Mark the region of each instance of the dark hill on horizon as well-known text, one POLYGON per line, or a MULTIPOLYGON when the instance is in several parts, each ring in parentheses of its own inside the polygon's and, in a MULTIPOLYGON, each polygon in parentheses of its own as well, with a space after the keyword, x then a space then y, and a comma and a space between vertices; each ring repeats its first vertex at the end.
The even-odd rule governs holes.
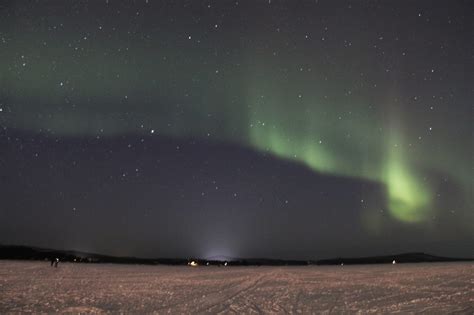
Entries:
POLYGON ((142 264, 151 265, 187 265, 189 262, 194 261, 201 265, 221 265, 225 263, 231 266, 282 266, 286 265, 290 266, 305 265, 339 265, 344 264, 348 265, 363 264, 385 264, 390 263, 394 260, 398 263, 446 262, 467 261, 474 261, 474 258, 458 258, 437 256, 419 252, 417 253, 406 253, 391 255, 366 257, 344 258, 338 258, 318 260, 292 260, 278 259, 256 258, 230 258, 227 260, 180 258, 149 258, 127 257, 120 257, 70 250, 59 250, 17 245, 0 245, 0 260, 50 260, 57 257, 63 262, 94 263, 142 264))

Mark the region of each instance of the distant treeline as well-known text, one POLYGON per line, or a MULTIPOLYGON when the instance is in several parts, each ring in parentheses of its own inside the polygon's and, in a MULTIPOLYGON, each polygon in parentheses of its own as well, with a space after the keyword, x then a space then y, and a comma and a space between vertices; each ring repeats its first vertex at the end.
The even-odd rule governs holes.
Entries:
POLYGON ((472 258, 454 258, 442 257, 421 253, 409 253, 393 255, 371 257, 353 258, 339 258, 319 260, 291 260, 269 259, 230 259, 227 261, 199 259, 177 258, 160 258, 154 259, 130 257, 119 257, 75 251, 56 250, 24 246, 0 245, 0 259, 19 260, 50 260, 58 258, 63 262, 90 263, 108 263, 131 264, 158 265, 190 265, 193 261, 192 265, 207 266, 293 266, 320 265, 340 265, 363 264, 415 263, 426 262, 443 262, 466 261, 474 261, 472 258))

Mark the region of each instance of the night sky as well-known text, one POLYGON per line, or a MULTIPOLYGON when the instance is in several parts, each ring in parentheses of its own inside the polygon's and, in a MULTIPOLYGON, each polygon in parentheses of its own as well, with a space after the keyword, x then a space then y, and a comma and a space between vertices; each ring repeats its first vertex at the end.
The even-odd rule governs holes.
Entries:
POLYGON ((305 1, 144 1, 1 1, 0 14, 0 242, 144 257, 211 257, 218 256, 314 259, 338 256, 361 256, 416 251, 455 256, 471 256, 474 241, 473 162, 473 5, 471 1, 305 1))

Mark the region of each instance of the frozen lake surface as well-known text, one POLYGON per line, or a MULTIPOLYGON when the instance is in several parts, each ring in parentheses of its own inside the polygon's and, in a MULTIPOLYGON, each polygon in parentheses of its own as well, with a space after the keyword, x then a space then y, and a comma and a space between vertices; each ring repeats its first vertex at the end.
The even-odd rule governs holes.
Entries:
POLYGON ((177 314, 184 313, 294 313, 298 314, 325 313, 353 313, 359 311, 366 313, 414 312, 474 314, 474 263, 445 263, 343 266, 265 267, 190 267, 60 263, 58 268, 50 267, 49 262, 0 261, 0 313, 11 312, 85 312, 94 313, 109 312, 177 314))

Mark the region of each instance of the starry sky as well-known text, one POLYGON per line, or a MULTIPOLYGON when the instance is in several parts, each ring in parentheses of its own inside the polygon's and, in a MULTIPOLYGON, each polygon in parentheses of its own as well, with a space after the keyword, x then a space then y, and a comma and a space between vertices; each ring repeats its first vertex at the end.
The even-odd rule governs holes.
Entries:
POLYGON ((387 254, 408 251, 419 251, 452 256, 471 256, 474 239, 473 182, 473 58, 472 5, 471 1, 341 1, 317 0, 213 1, 103 0, 99 1, 1 1, 0 10, 0 243, 30 245, 145 257, 256 257, 306 259, 387 254))

